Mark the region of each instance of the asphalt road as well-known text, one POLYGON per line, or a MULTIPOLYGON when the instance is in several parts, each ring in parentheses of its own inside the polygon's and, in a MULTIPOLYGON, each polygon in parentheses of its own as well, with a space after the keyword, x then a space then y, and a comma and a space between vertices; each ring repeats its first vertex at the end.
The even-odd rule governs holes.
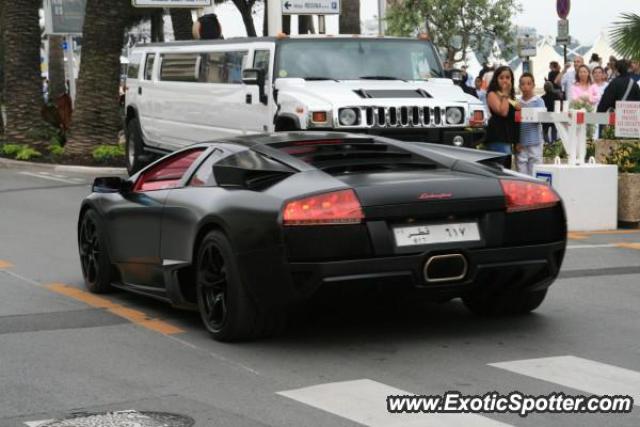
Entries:
POLYGON ((478 425, 553 426, 639 426, 640 418, 640 233, 573 234, 562 273, 543 304, 534 314, 515 319, 482 319, 470 315, 458 301, 437 305, 417 300, 384 301, 379 299, 300 314, 281 338, 232 345, 213 342, 201 326, 196 313, 177 310, 143 297, 118 292, 99 299, 84 292, 76 245, 77 209, 92 179, 78 175, 47 175, 37 172, 0 169, 0 427, 38 425, 36 421, 67 418, 70 414, 128 410, 165 412, 189 416, 200 426, 473 426, 478 425), (637 404, 631 414, 533 414, 523 418, 515 414, 454 415, 386 414, 385 395, 403 393, 437 395, 451 390, 482 395, 493 390, 505 394, 515 391, 536 395, 563 392, 567 394, 630 394, 637 404))

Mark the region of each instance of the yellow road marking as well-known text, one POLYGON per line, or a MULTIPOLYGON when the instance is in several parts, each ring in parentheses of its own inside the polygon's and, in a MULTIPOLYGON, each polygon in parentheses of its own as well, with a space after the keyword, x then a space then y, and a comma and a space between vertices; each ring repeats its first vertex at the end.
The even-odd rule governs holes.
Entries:
POLYGON ((9 262, 4 260, 0 260, 0 269, 7 269, 13 267, 13 264, 9 262))
POLYGON ((629 234, 640 233, 640 230, 636 229, 620 229, 618 230, 610 230, 594 231, 586 232, 586 234, 602 235, 606 235, 629 234))
POLYGON ((617 243, 616 246, 622 248, 629 249, 640 250, 640 243, 634 243, 625 242, 621 243, 617 243))
POLYGON ((171 335, 184 332, 184 330, 170 324, 161 320, 149 318, 145 313, 125 307, 106 298, 94 295, 77 288, 60 283, 52 283, 45 286, 50 290, 85 303, 93 307, 102 308, 118 316, 126 319, 135 324, 154 331, 167 335, 171 335))
POLYGON ((588 238, 588 235, 584 233, 578 232, 568 232, 568 238, 572 240, 584 240, 588 238))

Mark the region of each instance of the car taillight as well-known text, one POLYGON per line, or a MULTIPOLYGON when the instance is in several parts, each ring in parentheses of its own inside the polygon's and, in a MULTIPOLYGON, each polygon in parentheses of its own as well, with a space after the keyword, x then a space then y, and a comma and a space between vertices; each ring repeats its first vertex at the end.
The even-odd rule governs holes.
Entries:
POLYGON ((362 222, 364 215, 359 201, 354 191, 350 189, 321 194, 301 199, 288 202, 285 206, 283 212, 283 223, 288 226, 307 225, 328 225, 353 224, 362 222))
POLYGON ((556 204, 560 201, 559 197, 551 187, 545 184, 526 181, 522 181, 510 179, 502 179, 500 182, 506 198, 507 206, 507 212, 517 212, 545 208, 550 207, 556 204))

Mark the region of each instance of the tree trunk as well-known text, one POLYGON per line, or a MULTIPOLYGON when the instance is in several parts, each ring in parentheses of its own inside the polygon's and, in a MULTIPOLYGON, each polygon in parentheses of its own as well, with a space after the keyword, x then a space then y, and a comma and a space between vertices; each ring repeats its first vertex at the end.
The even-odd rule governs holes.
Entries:
POLYGON ((66 92, 64 52, 62 45, 64 40, 63 36, 50 35, 49 40, 49 100, 54 101, 59 96, 66 92))
POLYGON ((257 36, 253 20, 252 13, 252 7, 254 3, 253 1, 249 2, 246 0, 233 0, 234 4, 240 13, 242 17, 246 32, 248 37, 255 37, 257 36))
POLYGON ((315 30, 314 26, 313 17, 310 15, 298 15, 298 34, 315 34, 315 30))
POLYGON ((6 28, 4 18, 4 0, 0 0, 0 134, 4 132, 4 123, 3 116, 1 110, 2 105, 4 105, 4 40, 4 28, 6 28))
POLYGON ((92 149, 101 144, 114 144, 118 142, 117 135, 122 125, 118 100, 120 64, 119 59, 123 45, 124 31, 130 17, 130 0, 112 0, 108 2, 100 0, 87 0, 83 34, 82 59, 77 87, 78 91, 73 122, 71 139, 67 145, 67 154, 89 156, 92 149))
POLYGON ((191 40, 192 38, 193 21, 191 11, 190 9, 175 8, 171 8, 170 10, 173 29, 174 35, 175 40, 191 40))
POLYGON ((40 44, 39 9, 41 5, 41 0, 23 0, 21 1, 6 1, 4 5, 4 54, 5 76, 4 81, 7 116, 7 122, 5 126, 5 134, 8 141, 30 143, 36 146, 43 142, 32 135, 34 128, 40 127, 40 117, 43 104, 42 82, 40 68, 40 44))
POLYGON ((154 10, 151 14, 151 32, 152 42, 165 42, 164 31, 164 14, 162 9, 154 10))
POLYGON ((343 0, 341 6, 342 10, 339 19, 339 34, 361 34, 360 25, 360 0, 343 0))

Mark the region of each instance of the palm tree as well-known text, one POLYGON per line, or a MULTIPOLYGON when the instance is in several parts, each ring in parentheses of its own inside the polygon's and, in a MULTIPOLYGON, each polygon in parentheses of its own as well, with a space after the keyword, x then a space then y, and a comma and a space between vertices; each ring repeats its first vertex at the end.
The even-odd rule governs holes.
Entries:
POLYGON ((65 77, 65 70, 64 53, 62 45, 64 40, 62 36, 51 35, 49 38, 49 62, 48 66, 49 72, 49 98, 52 102, 59 96, 66 92, 65 77))
POLYGON ((191 40, 192 38, 193 21, 192 17, 192 13, 190 9, 178 8, 171 8, 170 11, 175 40, 191 40))
POLYGON ((34 129, 39 127, 41 110, 43 105, 42 86, 40 67, 40 50, 41 42, 39 20, 39 9, 41 5, 41 0, 24 0, 20 1, 4 1, 4 16, 2 27, 4 35, 4 96, 6 101, 7 121, 5 125, 5 135, 7 140, 35 144, 41 143, 33 133, 34 129))
POLYGON ((91 152, 93 147, 102 144, 114 144, 117 140, 117 135, 122 125, 119 111, 118 96, 118 89, 120 73, 120 56, 124 42, 124 32, 133 15, 130 0, 111 0, 107 2, 100 0, 87 0, 83 31, 82 60, 77 87, 77 96, 73 120, 71 137, 66 150, 67 154, 86 156, 91 152))
POLYGON ((340 3, 342 8, 339 19, 339 34, 360 34, 360 0, 344 0, 340 3))
POLYGON ((620 15, 621 21, 616 22, 610 33, 612 40, 612 47, 621 54, 626 57, 633 59, 640 59, 640 15, 632 13, 624 13, 620 15))
MULTIPOLYGON (((4 0, 0 0, 0 110, 4 102, 4 31, 1 29, 5 28, 4 23, 4 0)), ((0 134, 4 132, 4 123, 2 115, 0 111, 0 134)))

